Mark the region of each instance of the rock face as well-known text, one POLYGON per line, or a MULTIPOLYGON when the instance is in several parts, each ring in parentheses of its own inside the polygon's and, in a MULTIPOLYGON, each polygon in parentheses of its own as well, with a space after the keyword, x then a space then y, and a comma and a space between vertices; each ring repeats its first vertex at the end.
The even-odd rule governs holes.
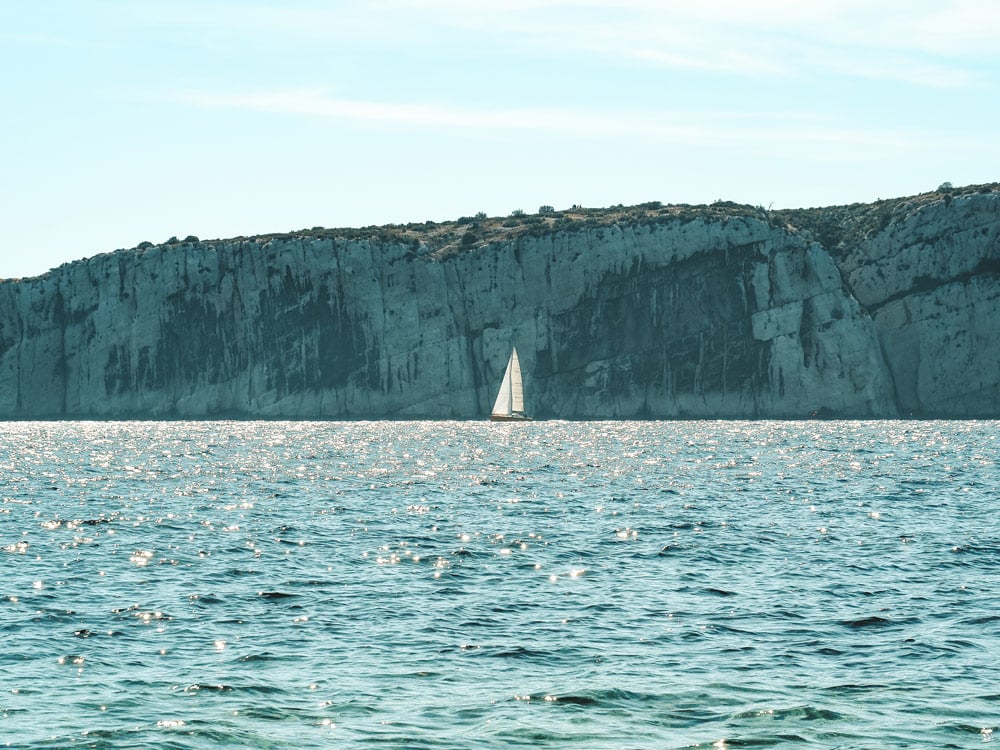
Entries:
POLYGON ((39 278, 0 282, 0 418, 98 417, 481 418, 488 413, 512 344, 520 350, 529 413, 552 418, 801 418, 813 415, 851 417, 1000 417, 1000 192, 984 188, 901 200, 879 209, 883 220, 869 231, 856 229, 874 206, 773 214, 747 207, 654 207, 615 215, 535 217, 505 233, 498 222, 472 222, 459 243, 441 243, 429 230, 315 231, 279 237, 181 243, 119 251, 62 266, 39 278))
POLYGON ((852 247, 840 263, 847 286, 875 324, 879 343, 890 371, 899 414, 950 417, 1000 417, 1000 193, 980 193, 932 202, 903 212, 882 231, 852 247))

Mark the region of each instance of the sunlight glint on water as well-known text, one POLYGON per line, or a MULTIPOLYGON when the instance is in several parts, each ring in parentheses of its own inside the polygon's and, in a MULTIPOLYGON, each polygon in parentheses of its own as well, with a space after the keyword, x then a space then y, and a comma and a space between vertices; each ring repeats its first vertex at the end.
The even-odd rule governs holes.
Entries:
POLYGON ((170 423, 9 423, 0 425, 0 743, 18 747, 399 746, 420 748, 593 747, 972 747, 991 742, 1000 717, 1000 534, 997 523, 998 425, 993 422, 361 423, 170 423))

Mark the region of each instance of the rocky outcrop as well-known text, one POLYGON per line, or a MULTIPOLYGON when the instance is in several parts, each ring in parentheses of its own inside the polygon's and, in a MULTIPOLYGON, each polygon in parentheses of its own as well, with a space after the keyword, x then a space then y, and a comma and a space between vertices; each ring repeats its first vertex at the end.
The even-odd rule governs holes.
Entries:
POLYGON ((875 323, 879 343, 891 373, 899 413, 906 415, 961 417, 1000 417, 1000 194, 992 192, 904 203, 896 207, 884 229, 850 248, 841 260, 846 285, 875 323))
POLYGON ((878 205, 779 213, 730 204, 579 210, 502 220, 479 217, 450 224, 355 230, 314 230, 289 235, 171 244, 123 250, 62 266, 39 278, 0 282, 0 416, 8 418, 66 417, 480 418, 488 413, 512 343, 517 345, 525 374, 528 410, 538 417, 588 418, 1000 416, 1000 192, 982 188, 933 194, 878 205))

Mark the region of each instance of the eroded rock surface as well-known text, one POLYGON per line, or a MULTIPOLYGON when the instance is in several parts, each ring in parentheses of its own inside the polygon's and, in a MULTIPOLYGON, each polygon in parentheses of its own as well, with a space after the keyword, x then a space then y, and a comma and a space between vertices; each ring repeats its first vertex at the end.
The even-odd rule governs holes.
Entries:
POLYGON ((999 417, 1000 398, 1000 192, 985 188, 905 198, 880 208, 875 227, 857 229, 877 209, 874 205, 771 213, 748 207, 651 207, 611 216, 559 213, 508 231, 497 221, 467 222, 450 246, 421 225, 367 232, 328 230, 246 239, 178 243, 115 252, 62 266, 38 278, 0 282, 0 418, 97 417, 479 418, 488 413, 512 343, 521 353, 529 411, 538 417, 572 418, 695 417, 713 418, 888 417, 999 417))

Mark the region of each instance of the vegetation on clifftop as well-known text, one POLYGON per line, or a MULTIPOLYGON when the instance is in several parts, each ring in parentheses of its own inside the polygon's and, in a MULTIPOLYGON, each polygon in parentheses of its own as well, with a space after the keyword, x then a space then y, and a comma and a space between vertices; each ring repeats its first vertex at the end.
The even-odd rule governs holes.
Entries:
POLYGON ((839 254, 923 207, 942 200, 948 206, 955 196, 979 193, 1000 192, 1000 183, 994 183, 956 188, 945 182, 937 190, 913 196, 878 201, 868 204, 860 203, 830 207, 780 210, 772 212, 775 217, 795 228, 809 232, 811 236, 833 254, 839 254))
MULTIPOLYGON (((718 221, 733 218, 754 218, 793 232, 805 232, 832 253, 839 254, 923 206, 940 200, 948 205, 955 196, 976 193, 1000 192, 1000 182, 956 188, 945 182, 936 190, 914 196, 837 206, 794 209, 772 209, 720 200, 708 205, 666 204, 656 201, 630 206, 619 205, 603 208, 587 208, 577 205, 559 210, 544 204, 532 215, 518 208, 505 217, 489 217, 483 212, 444 222, 423 222, 352 228, 327 228, 318 226, 296 231, 232 238, 236 240, 263 242, 296 238, 363 239, 413 245, 439 259, 489 244, 509 242, 523 236, 534 236, 612 226, 637 226, 679 221, 686 222, 695 220, 718 221)), ((198 242, 197 237, 189 236, 180 245, 198 242)), ((175 236, 163 244, 179 244, 175 236)), ((138 248, 150 247, 151 243, 143 242, 138 248)))

